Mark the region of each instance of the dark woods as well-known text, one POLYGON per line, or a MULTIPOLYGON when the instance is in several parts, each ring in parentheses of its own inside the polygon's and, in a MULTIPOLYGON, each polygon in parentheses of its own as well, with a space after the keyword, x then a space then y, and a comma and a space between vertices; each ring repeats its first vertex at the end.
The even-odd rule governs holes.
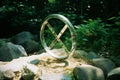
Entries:
POLYGON ((67 17, 71 21, 73 25, 79 25, 76 27, 80 27, 75 31, 78 33, 78 39, 79 43, 78 44, 79 48, 92 50, 99 51, 108 51, 108 52, 117 54, 120 50, 119 48, 120 46, 120 21, 120 4, 119 6, 120 0, 1 0, 0 3, 0 38, 8 38, 22 31, 29 31, 34 34, 39 34, 39 32, 41 24, 46 16, 50 14, 57 13, 61 14, 67 17))

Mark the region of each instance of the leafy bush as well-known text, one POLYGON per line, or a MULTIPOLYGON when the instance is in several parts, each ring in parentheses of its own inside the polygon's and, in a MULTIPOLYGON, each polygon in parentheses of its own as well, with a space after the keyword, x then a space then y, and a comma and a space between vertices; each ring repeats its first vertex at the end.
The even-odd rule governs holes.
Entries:
POLYGON ((91 50, 98 51, 104 49, 106 47, 108 34, 107 29, 106 27, 105 29, 106 24, 101 21, 103 20, 99 19, 94 20, 90 19, 87 21, 83 21, 86 23, 77 26, 76 33, 77 31, 77 48, 87 50, 91 50))
POLYGON ((76 26, 78 28, 76 29, 77 35, 77 48, 80 49, 88 50, 88 51, 90 50, 95 51, 101 53, 108 53, 108 55, 112 55, 115 56, 119 55, 120 49, 119 50, 120 44, 120 15, 119 17, 120 13, 118 16, 109 18, 109 19, 102 21, 104 20, 98 19, 95 20, 91 19, 87 20, 87 21, 85 20, 83 24, 76 26))
POLYGON ((107 45, 107 49, 111 56, 112 55, 119 55, 120 49, 119 50, 120 44, 120 13, 119 11, 119 15, 115 17, 112 17, 107 20, 107 23, 109 23, 109 27, 108 25, 109 30, 108 31, 109 35, 107 45))

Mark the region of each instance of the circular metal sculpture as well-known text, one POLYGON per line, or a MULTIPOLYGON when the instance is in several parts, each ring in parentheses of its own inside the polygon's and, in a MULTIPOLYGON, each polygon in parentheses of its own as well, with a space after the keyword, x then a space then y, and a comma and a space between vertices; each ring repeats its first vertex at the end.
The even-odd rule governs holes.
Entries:
MULTIPOLYGON (((47 52, 48 53, 54 57, 58 59, 64 59, 68 57, 69 55, 70 54, 74 52, 76 47, 76 43, 75 38, 76 35, 75 30, 73 26, 69 20, 64 16, 59 14, 52 14, 48 16, 47 16, 43 22, 41 28, 40 33, 40 37, 41 43, 44 48, 47 52), (69 29, 71 37, 72 42, 71 46, 72 45, 70 50, 67 49, 67 48, 64 44, 60 38, 64 32, 65 32, 67 28, 69 29), (61 21, 63 24, 64 22, 64 26, 63 27, 58 34, 57 34, 49 21, 52 19, 57 19, 61 21), (62 48, 67 52, 63 55, 58 55, 55 53, 51 51, 53 50, 51 50, 54 45, 57 41, 58 42, 62 45, 62 48), (45 30, 46 26, 50 31, 52 35, 53 35, 55 39, 53 39, 53 40, 49 46, 46 44, 45 37, 45 30)), ((48 39, 49 41, 49 38, 48 39)))

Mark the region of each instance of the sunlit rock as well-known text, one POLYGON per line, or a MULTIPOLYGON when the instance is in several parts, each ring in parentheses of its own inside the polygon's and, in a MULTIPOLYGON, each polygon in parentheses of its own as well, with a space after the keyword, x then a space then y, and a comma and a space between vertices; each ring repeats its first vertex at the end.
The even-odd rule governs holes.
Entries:
POLYGON ((94 66, 101 68, 103 70, 105 77, 107 76, 108 72, 115 68, 116 67, 114 63, 114 62, 109 59, 105 58, 99 58, 91 60, 93 61, 94 66))
POLYGON ((32 64, 30 64, 30 61, 35 59, 38 57, 34 56, 30 56, 32 57, 22 57, 17 59, 13 59, 12 61, 5 64, 4 62, 3 66, 1 63, 0 68, 0 80, 8 78, 9 79, 20 80, 20 78, 22 78, 26 80, 31 80, 29 79, 34 78, 35 74, 37 74, 38 70, 38 67, 32 64))
POLYGON ((115 68, 110 71, 107 76, 107 80, 120 80, 120 67, 116 68, 115 68))
POLYGON ((46 73, 42 75, 43 76, 39 79, 44 80, 73 80, 73 78, 69 75, 65 74, 61 72, 62 73, 52 73, 46 74, 46 73))
MULTIPOLYGON (((85 80, 104 80, 104 76, 103 71, 99 68, 95 67, 89 64, 92 64, 88 62, 87 61, 86 59, 81 57, 81 58, 68 57, 68 58, 63 60, 57 59, 53 57, 49 54, 46 52, 47 53, 42 53, 38 55, 33 55, 24 57, 20 57, 9 62, 0 62, 0 80, 8 79, 21 80, 19 79, 28 80, 60 80, 75 80, 76 77, 76 80, 80 80, 80 76, 82 75, 83 80, 84 80, 85 77, 85 80)), ((56 52, 56 55, 58 52, 58 55, 63 54, 64 54, 64 50, 63 52, 60 48, 59 50, 53 49, 55 50, 51 50, 56 52)))

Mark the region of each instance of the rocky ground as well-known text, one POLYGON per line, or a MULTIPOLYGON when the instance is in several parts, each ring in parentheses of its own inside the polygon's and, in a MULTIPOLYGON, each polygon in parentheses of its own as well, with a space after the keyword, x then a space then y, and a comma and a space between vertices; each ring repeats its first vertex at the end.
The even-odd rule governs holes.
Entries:
MULTIPOLYGON (((39 51, 39 43, 35 40, 37 40, 35 36, 28 32, 23 32, 19 34, 18 34, 13 37, 9 39, 0 39, 0 80, 118 80, 120 79, 119 74, 120 76, 120 69, 119 64, 118 66, 120 60, 119 56, 115 58, 117 58, 117 62, 114 62, 108 58, 103 57, 99 55, 94 52, 88 52, 81 50, 76 50, 74 54, 66 59, 64 60, 59 60, 53 57, 47 53, 43 50, 39 51), (117 65, 116 67, 116 63, 118 63, 117 65), (32 56, 31 54, 32 52, 32 56)), ((63 49, 59 50, 55 49, 59 53, 65 53, 63 49)))

